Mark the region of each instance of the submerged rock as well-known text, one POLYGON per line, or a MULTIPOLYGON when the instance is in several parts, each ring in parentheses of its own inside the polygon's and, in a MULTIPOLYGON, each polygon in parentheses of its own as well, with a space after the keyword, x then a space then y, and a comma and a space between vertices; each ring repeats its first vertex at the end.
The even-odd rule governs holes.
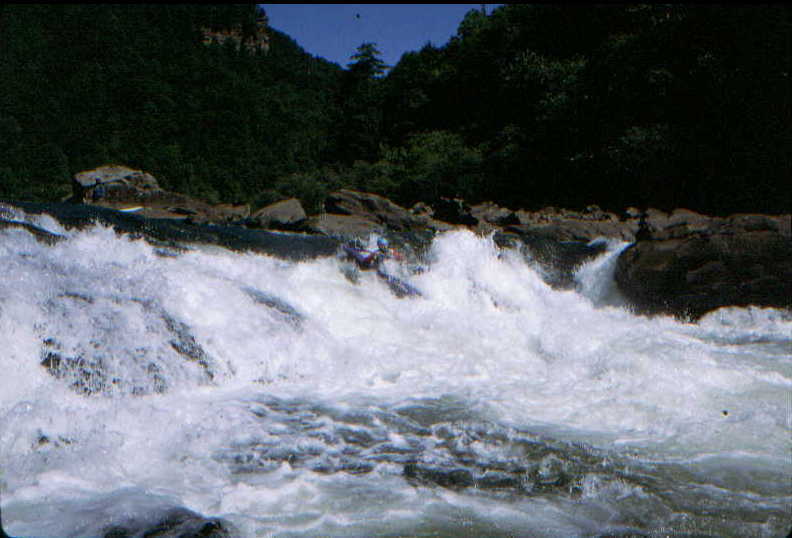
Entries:
POLYGON ((26 230, 34 236, 37 241, 51 246, 65 239, 63 236, 50 232, 30 223, 8 220, 0 218, 0 229, 9 228, 18 228, 26 230))
POLYGON ((2 511, 0 507, 0 538, 10 538, 5 532, 2 525, 2 511))
POLYGON ((240 536, 239 532, 229 523, 219 518, 207 518, 183 508, 176 508, 167 513, 153 525, 134 521, 121 525, 115 525, 105 530, 102 534, 103 538, 131 538, 135 537, 160 538, 229 538, 240 536))
POLYGON ((466 469, 447 469, 412 463, 408 463, 404 467, 403 475, 409 480, 415 480, 425 483, 433 483, 440 486, 448 488, 466 488, 476 485, 472 473, 466 469))

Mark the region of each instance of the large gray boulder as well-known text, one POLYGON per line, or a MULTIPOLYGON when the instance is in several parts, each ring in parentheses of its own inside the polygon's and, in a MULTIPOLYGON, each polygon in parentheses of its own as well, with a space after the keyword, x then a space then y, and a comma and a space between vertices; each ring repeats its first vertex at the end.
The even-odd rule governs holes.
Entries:
POLYGON ((727 218, 711 218, 683 210, 667 215, 665 223, 655 216, 654 223, 644 224, 649 230, 642 238, 622 253, 618 261, 615 278, 620 290, 639 312, 668 314, 695 319, 709 311, 724 306, 792 307, 792 244, 790 240, 789 216, 737 215, 727 218))
POLYGON ((300 202, 295 198, 290 198, 267 206, 253 213, 250 218, 256 227, 283 230, 294 230, 299 229, 306 220, 307 216, 300 202))
POLYGON ((382 225, 371 219, 361 216, 353 215, 322 214, 317 216, 313 216, 308 219, 304 225, 304 229, 308 232, 318 234, 344 239, 359 238, 364 238, 373 233, 383 233, 384 229, 382 225))
POLYGON ((95 201, 101 199, 126 198, 137 193, 155 192, 161 190, 157 181, 153 176, 145 172, 120 165, 105 165, 91 170, 80 172, 74 175, 72 184, 73 196, 73 201, 84 202, 95 201))
POLYGON ((120 165, 106 165, 74 175, 72 184, 73 190, 72 202, 89 204, 107 208, 134 212, 145 217, 181 219, 197 223, 227 223, 237 221, 248 216, 250 212, 249 206, 224 204, 213 205, 183 194, 167 191, 161 188, 152 174, 120 165))
POLYGON ((416 225, 420 219, 409 211, 386 198, 375 194, 345 189, 330 193, 325 201, 325 211, 330 214, 356 216, 371 220, 394 231, 405 231, 416 225))
POLYGON ((386 228, 392 231, 403 232, 427 229, 434 231, 445 231, 453 227, 445 222, 439 221, 431 217, 431 211, 427 210, 414 212, 398 205, 386 198, 375 194, 347 189, 343 189, 329 194, 325 201, 325 209, 328 215, 352 216, 375 223, 382 228, 386 228))

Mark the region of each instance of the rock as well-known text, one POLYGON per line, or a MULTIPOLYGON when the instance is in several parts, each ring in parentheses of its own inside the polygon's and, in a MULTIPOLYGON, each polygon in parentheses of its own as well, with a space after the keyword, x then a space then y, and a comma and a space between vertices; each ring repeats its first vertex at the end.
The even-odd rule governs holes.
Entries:
POLYGON ((65 237, 48 231, 44 229, 28 223, 0 218, 0 229, 7 228, 18 228, 25 229, 34 236, 37 241, 51 246, 65 239, 65 237))
POLYGON ((653 239, 662 240, 683 237, 689 237, 696 234, 706 234, 710 228, 712 223, 712 218, 686 209, 676 209, 670 215, 666 216, 654 212, 654 217, 648 218, 649 231, 653 239))
POLYGON ((157 181, 151 174, 119 165, 109 165, 76 174, 73 179, 73 191, 72 202, 90 204, 117 210, 131 210, 144 217, 180 219, 195 223, 212 223, 221 224, 239 220, 249 215, 249 206, 225 204, 212 205, 185 195, 161 189, 157 181))
POLYGON ((413 463, 407 463, 403 469, 403 475, 409 480, 424 483, 431 483, 448 488, 465 488, 473 486, 475 484, 472 473, 468 470, 459 468, 453 469, 446 469, 439 467, 434 467, 413 463))
POLYGON ((541 237, 558 241, 569 241, 588 242, 595 239, 604 237, 632 241, 638 228, 637 222, 590 221, 563 218, 547 222, 535 223, 526 223, 504 227, 504 231, 527 236, 541 237))
POLYGON ((434 209, 426 203, 422 202, 418 202, 410 209, 410 213, 416 216, 421 217, 432 218, 434 215, 434 209))
POLYGON ((629 207, 624 210, 622 220, 639 219, 642 213, 640 210, 634 207, 629 207))
POLYGON ((238 531, 229 523, 221 519, 215 518, 207 518, 183 508, 174 508, 167 513, 153 525, 134 521, 121 525, 115 525, 104 530, 102 534, 103 538, 124 538, 138 536, 168 538, 200 537, 205 538, 231 538, 239 535, 238 531))
POLYGON ((446 198, 440 198, 434 205, 434 216, 440 220, 452 224, 470 226, 476 226, 478 223, 478 218, 474 217, 469 206, 463 200, 456 198, 452 199, 446 198))
POLYGON ((224 215, 228 220, 235 221, 240 221, 250 217, 251 213, 250 204, 229 204, 221 203, 213 206, 218 213, 224 215))
POLYGON ((88 200, 95 201, 102 199, 125 198, 134 193, 157 191, 161 190, 155 178, 147 173, 119 165, 105 165, 92 170, 80 172, 74 175, 72 185, 73 201, 84 202, 88 200))
POLYGON ((607 246, 606 242, 559 241, 551 237, 536 233, 530 230, 524 234, 515 233, 515 227, 509 227, 503 232, 496 232, 493 236, 495 243, 502 248, 518 248, 525 249, 533 262, 538 263, 542 268, 543 279, 555 289, 569 289, 575 287, 575 271, 584 263, 596 257, 604 252, 607 246))
POLYGON ((518 211, 514 213, 521 223, 507 226, 504 231, 512 231, 520 234, 547 238, 559 241, 577 241, 586 242, 602 237, 632 241, 638 230, 638 220, 634 219, 624 220, 612 213, 602 211, 598 206, 589 206, 584 211, 579 212, 548 207, 536 212, 518 211))
POLYGON ((267 206, 255 212, 250 218, 257 227, 284 230, 297 230, 306 221, 307 216, 300 202, 295 198, 290 198, 267 206))
POLYGON ((0 538, 10 538, 5 532, 2 525, 2 512, 0 509, 0 538))
POLYGON ((372 233, 382 233, 384 227, 376 222, 365 217, 353 215, 345 215, 323 214, 308 219, 304 225, 304 229, 309 232, 345 239, 356 238, 363 238, 367 237, 372 233))
POLYGON ((514 211, 509 209, 500 207, 492 202, 486 202, 470 207, 471 216, 480 223, 483 221, 496 226, 500 227, 520 224, 520 220, 514 211))
POLYGON ((790 216, 777 218, 758 215, 739 215, 724 219, 711 218, 681 209, 667 216, 659 228, 657 218, 650 238, 640 240, 622 253, 618 261, 615 278, 621 292, 642 313, 661 313, 696 319, 707 312, 723 306, 754 306, 792 308, 792 245, 788 230, 781 223, 790 216))
POLYGON ((328 213, 361 217, 378 223, 393 231, 408 231, 416 227, 424 226, 427 222, 427 217, 416 216, 406 209, 379 195, 344 189, 330 194, 325 201, 325 209, 328 213))

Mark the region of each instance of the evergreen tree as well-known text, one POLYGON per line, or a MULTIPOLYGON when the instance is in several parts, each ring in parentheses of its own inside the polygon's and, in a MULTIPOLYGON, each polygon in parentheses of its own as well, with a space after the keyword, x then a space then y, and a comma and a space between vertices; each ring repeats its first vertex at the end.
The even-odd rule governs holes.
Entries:
POLYGON ((340 98, 340 106, 342 115, 338 137, 340 142, 339 155, 342 162, 350 164, 357 160, 373 161, 377 158, 382 137, 382 107, 383 99, 381 78, 387 66, 380 58, 381 54, 374 43, 363 43, 351 57, 354 61, 349 64, 342 83, 340 98))

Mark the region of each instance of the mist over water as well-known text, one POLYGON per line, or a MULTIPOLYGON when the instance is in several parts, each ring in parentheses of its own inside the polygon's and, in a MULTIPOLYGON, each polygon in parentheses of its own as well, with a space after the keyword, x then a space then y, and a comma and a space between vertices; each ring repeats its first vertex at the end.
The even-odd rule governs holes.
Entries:
POLYGON ((614 263, 625 244, 610 243, 603 254, 577 269, 575 289, 553 289, 530 257, 463 230, 441 234, 431 244, 423 271, 415 274, 390 267, 421 291, 422 296, 399 298, 373 273, 348 279, 339 260, 331 256, 295 261, 201 245, 185 251, 155 246, 102 225, 67 231, 50 216, 10 215, 67 238, 50 247, 22 228, 0 229, 0 402, 0 490, 4 529, 14 536, 101 536, 115 525, 143 528, 174 506, 228 521, 244 536, 482 535, 591 536, 636 532, 657 536, 674 532, 710 536, 785 536, 791 527, 792 321, 787 312, 753 308, 722 308, 694 324, 663 317, 636 317, 620 300, 612 278, 614 263))

